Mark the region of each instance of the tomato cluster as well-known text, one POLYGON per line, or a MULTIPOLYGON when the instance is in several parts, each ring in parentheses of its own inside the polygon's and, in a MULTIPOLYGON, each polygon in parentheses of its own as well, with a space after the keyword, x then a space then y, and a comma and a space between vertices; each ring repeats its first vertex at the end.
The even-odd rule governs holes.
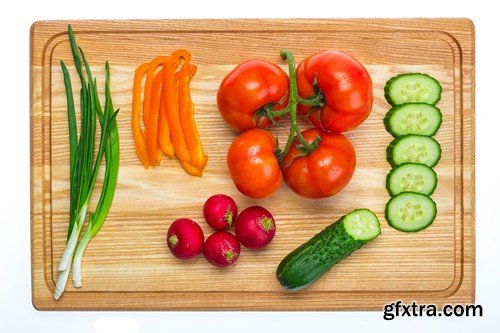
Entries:
POLYGON ((372 108, 373 95, 371 78, 365 68, 354 58, 344 53, 332 50, 317 53, 303 60, 296 69, 292 54, 284 49, 281 53, 283 60, 288 60, 289 76, 277 65, 261 60, 249 60, 239 65, 222 80, 217 96, 218 107, 222 117, 232 129, 243 132, 232 142, 227 155, 228 167, 233 181, 240 192, 252 198, 263 198, 271 195, 279 189, 283 179, 295 193, 308 198, 322 198, 334 195, 345 187, 354 173, 356 158, 353 146, 341 132, 349 131, 360 125, 368 116, 372 108), (279 149, 276 138, 264 129, 286 115, 290 118, 290 136, 283 151, 279 149), (314 128, 301 132, 297 124, 297 112, 308 118, 314 128))

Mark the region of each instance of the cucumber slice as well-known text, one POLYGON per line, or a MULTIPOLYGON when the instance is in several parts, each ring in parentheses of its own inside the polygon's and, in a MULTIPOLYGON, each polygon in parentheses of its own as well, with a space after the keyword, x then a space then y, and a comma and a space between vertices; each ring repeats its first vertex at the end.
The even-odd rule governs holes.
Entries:
POLYGON ((345 230, 349 236, 356 240, 369 241, 377 237, 381 232, 379 220, 373 212, 367 209, 357 209, 344 216, 343 221, 344 226, 345 230))
POLYGON ((394 139, 387 148, 387 160, 392 166, 396 166, 408 162, 424 164, 430 167, 436 166, 441 157, 441 145, 434 139, 426 136, 416 135, 407 135, 394 139))
POLYGON ((384 123, 388 132, 395 136, 395 137, 404 135, 413 134, 428 136, 432 136, 435 135, 442 123, 442 114, 440 110, 433 105, 422 103, 409 103, 395 106, 389 110, 384 119, 384 123))
POLYGON ((402 192, 415 192, 427 195, 431 195, 434 191, 437 185, 437 175, 433 169, 423 164, 409 163, 405 163, 393 168, 387 176, 386 187, 391 196, 394 196, 402 192))
POLYGON ((426 74, 418 73, 407 73, 395 76, 388 80, 384 89, 386 100, 393 106, 405 103, 410 103, 421 102, 435 105, 441 99, 442 88, 438 81, 434 78, 426 74))
POLYGON ((337 221, 330 225, 293 251, 284 258, 279 265, 276 272, 276 276, 280 284, 287 290, 299 290, 307 287, 331 269, 336 264, 348 256, 368 242, 380 235, 381 231, 379 220, 376 215, 367 209, 357 209, 342 217, 337 221))
POLYGON ((436 204, 430 197, 423 194, 412 192, 402 192, 389 200, 386 206, 385 215, 387 221, 390 226, 400 231, 407 232, 415 232, 426 228, 434 222, 437 212, 436 204))

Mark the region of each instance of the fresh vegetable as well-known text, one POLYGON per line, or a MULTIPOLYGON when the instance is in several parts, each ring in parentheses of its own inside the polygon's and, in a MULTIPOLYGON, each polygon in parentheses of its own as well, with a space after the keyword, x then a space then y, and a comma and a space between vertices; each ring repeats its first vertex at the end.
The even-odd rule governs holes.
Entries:
POLYGON ((211 264, 217 267, 226 267, 230 266, 234 264, 238 258, 240 253, 240 244, 237 238, 232 234, 226 231, 218 231, 208 237, 203 247, 204 254, 207 261, 211 264))
POLYGON ((201 143, 194 116, 194 107, 190 95, 189 83, 192 77, 196 72, 196 66, 190 64, 190 53, 185 50, 177 50, 167 57, 163 56, 156 57, 152 62, 139 66, 135 72, 132 108, 132 127, 137 153, 144 167, 158 165, 164 152, 169 157, 176 156, 187 173, 200 177, 207 162, 207 156, 203 153, 201 143), (141 128, 140 122, 141 100, 141 84, 144 74, 146 76, 142 109, 144 132, 141 128))
POLYGON ((235 225, 235 233, 237 238, 243 246, 253 250, 258 250, 268 245, 272 240, 275 234, 276 230, 275 220, 270 212, 264 208, 259 206, 251 206, 242 211, 236 220, 235 225))
POLYGON ((67 243, 58 266, 59 273, 53 297, 58 300, 64 291, 73 261, 74 259, 74 283, 76 287, 81 287, 81 263, 83 254, 90 240, 98 231, 104 222, 108 213, 113 200, 117 180, 119 143, 116 117, 119 111, 114 111, 109 84, 110 80, 110 65, 106 62, 105 106, 103 111, 98 98, 97 83, 93 77, 82 49, 77 46, 72 28, 68 25, 68 34, 74 63, 79 76, 81 85, 80 96, 80 107, 81 119, 79 137, 77 132, 76 115, 73 93, 70 77, 65 63, 61 60, 61 64, 66 92, 68 115, 70 150, 70 206, 68 236, 67 243), (106 168, 100 197, 94 212, 88 211, 103 156, 106 157, 106 168), (97 125, 95 119, 99 119, 100 129, 99 143, 96 152, 95 147, 97 125), (89 213, 89 219, 86 230, 80 242, 78 242, 87 214, 89 213))
POLYGON ((240 64, 223 79, 218 90, 217 97, 217 103, 220 114, 228 125, 233 129, 237 131, 245 131, 254 128, 265 128, 275 121, 274 116, 268 117, 276 110, 285 109, 289 86, 287 74, 277 65, 261 60, 249 60, 240 64))
POLYGON ((384 118, 384 121, 387 131, 393 135, 394 137, 412 134, 431 136, 435 135, 442 123, 442 115, 440 110, 433 105, 424 103, 407 103, 392 107, 384 118))
POLYGON ((409 163, 404 163, 393 168, 387 176, 386 187, 391 196, 396 195, 402 192, 415 192, 427 195, 431 195, 434 191, 437 185, 437 175, 433 169, 423 164, 409 163))
POLYGON ((381 232, 379 220, 375 214, 367 209, 357 209, 342 217, 293 251, 282 260, 277 269, 276 275, 279 282, 286 290, 299 290, 307 287, 317 280, 335 265, 361 247, 378 236, 381 232))
MULTIPOLYGON (((104 155, 106 160, 105 173, 100 198, 94 213, 89 213, 89 221, 85 231, 76 248, 73 263, 73 278, 74 286, 78 288, 82 286, 82 277, 81 268, 84 253, 90 241, 97 233, 103 225, 112 204, 117 184, 119 163, 119 135, 116 120, 110 125, 109 132, 109 137, 107 141, 104 155)), ((111 98, 109 66, 107 66, 106 75, 105 95, 106 95, 104 114, 101 109, 101 105, 98 98, 96 89, 94 89, 94 96, 96 103, 96 108, 99 115, 110 115, 114 109, 111 98)))
POLYGON ((161 70, 154 76, 153 91, 157 92, 156 84, 160 84, 160 88, 159 95, 155 92, 155 102, 153 106, 154 109, 158 106, 159 110, 158 121, 158 140, 160 151, 169 157, 175 157, 175 153, 173 143, 172 143, 170 126, 167 119, 166 108, 166 98, 162 97, 166 93, 164 90, 165 85, 162 84, 163 80, 163 70, 161 70))
POLYGON ((403 192, 390 199, 386 206, 385 212, 385 216, 390 226, 400 231, 409 232, 414 232, 419 231, 431 225, 435 218, 437 213, 436 203, 428 196, 420 193, 408 192, 403 192))
POLYGON ((421 230, 433 223, 437 213, 436 203, 429 197, 434 191, 437 185, 437 174, 430 168, 437 164, 441 157, 441 148, 438 142, 430 137, 436 134, 442 122, 442 115, 439 109, 433 105, 441 99, 442 88, 438 81, 427 74, 415 73, 397 75, 389 80, 385 87, 385 96, 388 102, 393 106, 384 119, 385 127, 395 138, 387 148, 387 160, 394 167, 387 176, 386 187, 392 197, 386 205, 385 215, 389 225, 398 230, 408 232, 413 232, 421 230))
POLYGON ((186 134, 185 137, 187 147, 190 153, 190 165, 202 171, 207 162, 207 156, 203 152, 201 143, 194 116, 194 105, 190 96, 190 80, 195 75, 197 68, 196 66, 190 64, 189 66, 185 65, 181 67, 179 72, 178 95, 178 101, 181 127, 186 134))
POLYGON ((203 251, 204 237, 202 229, 195 221, 186 218, 182 218, 174 221, 170 226, 167 233, 167 245, 174 256, 180 259, 190 259, 199 255, 203 251))
POLYGON ((424 164, 430 167, 436 166, 441 157, 441 148, 438 142, 432 138, 426 136, 414 135, 407 135, 394 139, 387 148, 387 157, 388 161, 392 166, 396 166, 406 162, 408 162, 424 164))
POLYGON ((386 84, 384 89, 385 97, 389 104, 394 106, 406 103, 418 103, 416 102, 426 103, 434 105, 441 99, 442 87, 436 79, 426 74, 418 73, 406 73, 404 74, 400 74, 391 78, 386 84))
POLYGON ((297 78, 298 92, 301 97, 310 101, 312 103, 299 105, 299 111, 308 118, 315 127, 326 131, 339 132, 349 131, 357 127, 367 118, 371 111, 373 100, 373 91, 371 78, 364 66, 351 56, 335 50, 328 50, 311 55, 300 63, 297 69, 297 78))
POLYGON ((157 91, 152 91, 154 81, 160 82, 161 77, 159 75, 155 81, 155 73, 158 67, 170 59, 166 57, 158 57, 151 62, 149 70, 146 73, 146 77, 144 93, 143 108, 143 119, 145 130, 146 147, 151 167, 159 164, 158 158, 163 154, 158 154, 157 132, 158 128, 158 116, 160 103, 159 102, 160 90, 161 86, 157 83, 157 91), (153 103, 155 98, 158 102, 158 103, 153 103))
POLYGON ((150 164, 146 146, 146 142, 144 132, 141 128, 140 123, 140 112, 141 102, 140 98, 141 94, 141 81, 144 75, 150 68, 150 64, 146 63, 138 67, 135 71, 133 87, 132 108, 132 130, 136 148, 136 151, 139 158, 144 167, 148 167, 150 164))
MULTIPOLYGON (((341 190, 349 181, 354 171, 355 165, 355 152, 347 138, 340 134, 330 134, 318 129, 312 129, 301 132, 297 122, 297 108, 298 104, 309 105, 314 105, 315 99, 305 99, 299 96, 297 88, 297 78, 295 74, 293 53, 282 49, 281 54, 282 58, 288 60, 290 79, 290 94, 287 108, 279 112, 289 112, 291 121, 290 132, 285 148, 277 152, 276 155, 281 163, 281 167, 286 183, 293 191, 302 196, 310 198, 322 198, 330 196, 341 190)), ((301 72, 297 69, 297 76, 301 72)))
POLYGON ((299 142, 295 140, 283 161, 282 166, 283 175, 287 184, 293 191, 302 196, 308 198, 322 198, 331 196, 337 193, 347 185, 351 178, 355 170, 356 158, 355 152, 353 147, 347 138, 341 134, 325 132, 312 128, 301 133, 305 141, 311 144, 319 140, 317 146, 312 152, 308 153, 303 152, 299 142))
POLYGON ((243 133, 236 137, 229 148, 227 155, 227 162, 231 177, 238 190, 245 195, 250 197, 258 199, 270 196, 278 190, 282 182, 282 176, 278 162, 274 154, 277 147, 277 142, 275 137, 267 131, 259 128, 254 128, 243 133))
POLYGON ((238 213, 237 207, 235 201, 230 197, 226 195, 222 194, 218 194, 210 197, 205 203, 203 209, 203 214, 205 219, 209 225, 213 228, 217 230, 223 230, 231 227, 234 221, 236 220, 238 213))
POLYGON ((309 130, 302 133, 299 128, 297 120, 297 108, 298 104, 315 105, 316 99, 305 99, 299 96, 297 88, 297 79, 295 73, 295 65, 293 54, 287 50, 281 50, 281 58, 288 61, 290 78, 289 83, 289 96, 286 108, 274 111, 267 110, 268 118, 279 117, 289 113, 291 125, 288 139, 284 148, 280 150, 277 146, 276 140, 268 132, 258 129, 253 129, 242 134, 233 141, 228 153, 228 166, 233 180, 237 188, 244 194, 253 198, 262 198, 273 194, 280 187, 282 176, 278 170, 280 165, 287 184, 299 195, 312 198, 321 198, 333 195, 342 189, 349 181, 354 171, 355 165, 355 155, 354 150, 348 139, 340 134, 329 134, 320 130, 309 130))
MULTIPOLYGON (((189 134, 185 132, 181 125, 178 98, 178 78, 176 81, 175 73, 176 69, 179 65, 181 57, 176 57, 175 60, 167 62, 164 64, 162 93, 164 110, 170 130, 171 138, 175 153, 180 161, 189 162, 190 160, 190 155, 185 138, 189 134)), ((187 58, 185 63, 188 63, 187 58)))

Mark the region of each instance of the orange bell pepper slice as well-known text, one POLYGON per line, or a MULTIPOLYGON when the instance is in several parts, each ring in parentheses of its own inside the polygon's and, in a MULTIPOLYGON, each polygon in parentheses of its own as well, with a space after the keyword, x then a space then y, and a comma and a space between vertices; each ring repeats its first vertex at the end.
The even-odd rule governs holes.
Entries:
POLYGON ((145 167, 158 165, 164 153, 169 157, 177 156, 185 171, 192 175, 201 176, 208 159, 207 155, 203 153, 201 143, 194 116, 194 106, 191 99, 189 83, 192 77, 196 72, 196 66, 189 64, 191 55, 188 51, 180 49, 174 52, 168 57, 162 56, 155 58, 152 62, 141 65, 136 70, 134 78, 132 113, 132 128, 138 156, 145 167), (142 104, 142 118, 145 130, 141 129, 140 123, 141 99, 141 80, 146 73, 146 79, 142 104), (179 72, 175 70, 180 66, 179 72), (157 68, 162 67, 157 73, 157 68))
POLYGON ((190 88, 189 84, 192 77, 196 72, 197 67, 188 63, 184 63, 179 72, 178 100, 180 120, 183 131, 185 135, 187 146, 190 152, 190 163, 194 168, 202 169, 205 167, 207 160, 207 156, 203 154, 201 142, 194 116, 194 107, 190 95, 190 88))
MULTIPOLYGON (((147 151, 151 165, 157 165, 157 140, 158 120, 159 102, 157 108, 154 108, 152 103, 153 95, 157 92, 153 91, 153 86, 156 69, 162 64, 169 61, 169 57, 160 56, 156 58, 151 62, 149 71, 146 79, 143 106, 143 114, 146 131, 145 134, 147 151)), ((156 89, 159 90, 162 76, 158 76, 156 89)), ((160 96, 158 96, 159 101, 160 96)))
POLYGON ((157 164, 159 164, 163 156, 163 151, 161 147, 158 142, 156 152, 156 158, 157 164))
POLYGON ((158 139, 160 146, 162 150, 166 155, 170 157, 174 157, 175 153, 174 152, 174 148, 171 139, 170 129, 168 123, 166 115, 165 107, 165 103, 163 99, 161 99, 160 104, 160 108, 158 126, 158 139))
MULTIPOLYGON (((159 72, 155 74, 153 80, 151 88, 150 97, 150 105, 147 118, 149 123, 148 122, 148 126, 158 126, 158 118, 160 110, 161 93, 162 83, 162 69, 159 72)), ((155 151, 155 156, 154 160, 150 158, 151 165, 158 165, 160 160, 162 156, 162 152, 161 148, 158 143, 157 139, 158 135, 158 129, 148 132, 146 127, 146 145, 148 149, 148 156, 155 151), (159 148, 160 152, 157 151, 159 148)))
MULTIPOLYGON (((189 174, 195 176, 202 176, 203 172, 203 168, 198 168, 192 165, 191 163, 180 160, 180 162, 184 170, 189 174)), ((207 155, 204 155, 202 164, 205 165, 206 165, 208 159, 207 155)))
POLYGON ((179 64, 181 59, 184 59, 185 63, 189 63, 191 59, 191 55, 187 50, 183 49, 178 49, 171 54, 170 57, 174 59, 174 61, 178 66, 179 64))
POLYGON ((135 72, 133 86, 132 111, 132 130, 136 148, 137 154, 143 166, 147 168, 150 164, 147 152, 145 136, 141 128, 140 121, 141 97, 141 83, 143 75, 150 70, 150 64, 146 63, 138 67, 135 72))
POLYGON ((148 120, 148 114, 150 103, 150 93, 155 74, 157 74, 156 70, 160 66, 170 58, 167 56, 159 56, 154 59, 149 64, 152 69, 151 73, 148 72, 149 76, 149 82, 147 77, 146 79, 144 92, 143 103, 143 108, 147 111, 143 113, 143 124, 145 128, 148 120))
POLYGON ((175 78, 175 70, 180 61, 180 58, 171 57, 170 60, 163 64, 163 73, 162 98, 165 103, 164 109, 170 130, 172 142, 176 156, 181 160, 186 162, 190 162, 190 154, 186 144, 179 117, 178 103, 177 98, 177 86, 175 78))

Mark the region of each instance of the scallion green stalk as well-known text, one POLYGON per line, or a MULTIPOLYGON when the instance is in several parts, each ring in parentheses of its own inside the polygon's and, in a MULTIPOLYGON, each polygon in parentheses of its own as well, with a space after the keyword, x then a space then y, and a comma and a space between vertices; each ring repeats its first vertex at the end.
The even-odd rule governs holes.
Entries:
POLYGON ((79 139, 77 139, 76 119, 72 88, 68 71, 63 61, 61 63, 67 97, 68 109, 68 119, 70 138, 70 213, 67 243, 58 266, 59 274, 54 294, 54 299, 59 299, 65 288, 72 264, 74 262, 74 281, 76 286, 81 286, 81 265, 83 254, 90 240, 98 231, 104 222, 111 206, 113 199, 117 181, 119 158, 119 143, 116 119, 118 111, 113 110, 110 87, 109 88, 110 72, 108 61, 106 64, 106 78, 105 93, 106 99, 104 113, 99 102, 97 90, 97 82, 92 76, 90 68, 82 49, 77 46, 71 26, 68 26, 68 33, 74 62, 81 82, 80 99, 81 122, 79 139), (87 228, 81 240, 79 241, 80 234, 84 225, 93 191, 102 160, 105 155, 106 161, 106 168, 102 190, 95 212, 90 212, 87 228), (94 156, 95 147, 96 121, 98 117, 100 128, 100 137, 97 155, 94 156), (82 60, 87 75, 88 83, 83 73, 82 60))
MULTIPOLYGON (((90 241, 100 229, 104 222, 110 209, 114 196, 115 190, 117 185, 119 161, 119 143, 118 128, 115 121, 110 127, 109 136, 105 150, 106 166, 103 186, 100 198, 94 213, 89 214, 89 222, 75 252, 73 263, 73 278, 74 286, 78 288, 82 286, 82 281, 81 266, 84 252, 90 241)), ((100 103, 97 97, 97 90, 94 88, 94 99, 97 103, 96 107, 98 112, 99 118, 106 117, 113 113, 113 108, 110 91, 109 83, 110 79, 109 70, 109 64, 106 62, 106 80, 105 90, 106 99, 103 114, 100 103)))

